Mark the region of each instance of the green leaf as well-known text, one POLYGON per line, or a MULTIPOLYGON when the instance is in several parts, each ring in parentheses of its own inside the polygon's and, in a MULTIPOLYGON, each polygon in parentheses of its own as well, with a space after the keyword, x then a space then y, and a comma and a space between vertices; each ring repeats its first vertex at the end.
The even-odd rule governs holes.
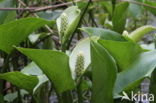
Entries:
MULTIPOLYGON (((155 68, 151 75, 150 82, 150 89, 149 87, 150 91, 149 92, 153 94, 155 97, 156 93, 156 88, 155 90, 156 86, 156 80, 155 76, 156 74, 156 70, 155 68)), ((156 101, 155 99, 153 103, 156 102, 156 101)))
POLYGON ((43 11, 37 12, 35 13, 41 18, 49 20, 56 20, 62 12, 62 10, 58 9, 52 11, 50 10, 45 11, 47 12, 43 11))
POLYGON ((76 7, 77 5, 79 9, 83 11, 85 8, 87 4, 87 2, 83 1, 79 2, 74 2, 76 3, 76 7))
POLYGON ((118 4, 117 4, 114 11, 112 21, 113 25, 113 29, 118 32, 121 33, 122 33, 125 28, 126 20, 127 12, 129 4, 128 2, 122 2, 118 4))
POLYGON ((28 75, 32 75, 37 76, 39 81, 35 88, 34 87, 33 93, 36 93, 36 90, 42 85, 48 81, 49 81, 47 77, 46 77, 38 66, 33 62, 31 62, 31 63, 24 67, 21 71, 23 73, 28 75))
POLYGON ((146 34, 155 30, 156 30, 156 27, 151 26, 149 25, 145 25, 147 26, 143 26, 130 33, 129 37, 133 40, 137 42, 138 41, 146 34))
POLYGON ((130 41, 126 42, 113 41, 107 40, 99 40, 99 43, 102 44, 103 47, 106 48, 115 59, 118 65, 119 69, 123 70, 118 74, 117 79, 115 85, 114 95, 116 95, 124 90, 129 90, 133 89, 138 86, 143 79, 150 76, 150 75, 156 66, 155 61, 156 63, 156 54, 155 56, 156 51, 146 51, 141 48, 138 44, 130 41))
POLYGON ((31 63, 24 67, 21 71, 22 73, 30 75, 43 75, 43 73, 39 67, 33 62, 31 62, 31 63))
POLYGON ((112 15, 112 10, 113 12, 112 8, 113 10, 112 5, 110 1, 104 1, 100 3, 104 9, 108 12, 111 17, 112 15))
POLYGON ((31 43, 33 44, 43 35, 41 34, 37 34, 33 33, 28 36, 28 37, 31 43))
POLYGON ((69 66, 69 57, 65 54, 61 52, 49 50, 30 49, 21 48, 17 48, 20 52, 24 54, 34 61, 41 69, 46 75, 54 84, 57 92, 60 93, 65 91, 70 90, 74 88, 74 82, 71 76, 71 74, 69 66))
POLYGON ((141 47, 147 50, 155 50, 155 44, 153 43, 149 43, 151 44, 141 44, 141 47))
POLYGON ((5 0, 0 0, 0 3, 3 1, 5 0))
MULTIPOLYGON (((4 100, 10 103, 14 101, 18 96, 18 92, 17 91, 15 92, 6 94, 4 97, 4 100)), ((20 93, 23 99, 24 95, 28 94, 28 92, 24 90, 20 90, 20 93)))
POLYGON ((143 12, 144 8, 143 10, 142 6, 135 4, 130 3, 128 10, 129 8, 129 14, 130 12, 129 16, 131 16, 135 19, 140 18, 143 14, 144 10, 143 12))
POLYGON ((0 102, 3 103, 4 103, 4 95, 3 97, 2 93, 0 93, 0 102))
POLYGON ((0 79, 2 79, 10 82, 14 85, 18 87, 26 90, 30 93, 33 93, 33 89, 34 89, 38 82, 38 78, 35 76, 26 75, 20 72, 7 72, 9 73, 0 74, 0 79))
POLYGON ((92 82, 87 80, 81 80, 80 86, 80 90, 84 91, 90 89, 92 86, 92 82))
POLYGON ((89 34, 89 36, 100 36, 100 38, 107 40, 123 41, 126 41, 124 37, 123 37, 118 33, 110 30, 99 28, 88 27, 79 28, 81 29, 81 30, 89 34))
POLYGON ((91 103, 113 103, 113 92, 114 84, 116 79, 117 69, 115 61, 106 49, 105 49, 100 45, 96 43, 92 42, 91 43, 91 50, 92 72, 93 83, 92 90, 92 96, 91 103))
MULTIPOLYGON (((142 2, 153 7, 156 7, 156 2, 155 1, 145 0, 142 2)), ((153 14, 156 15, 156 8, 153 8, 145 6, 145 8, 153 14)))
POLYGON ((13 47, 11 46, 16 45, 17 45, 27 37, 31 32, 40 27, 46 24, 54 23, 54 21, 47 21, 43 19, 37 18, 23 18, 25 19, 20 19, 6 24, 0 25, 0 49, 8 53, 10 53, 12 51, 13 47))
MULTIPOLYGON (((15 19, 16 17, 16 12, 14 11, 7 11, 3 10, 5 11, 1 10, 0 13, 0 24, 2 24, 15 19)), ((1 8, 6 7, 14 7, 14 1, 12 0, 0 0, 0 6, 1 8)))
MULTIPOLYGON (((73 6, 68 8, 63 12, 63 13, 67 15, 67 20, 68 24, 66 29, 63 35, 61 34, 59 35, 62 35, 61 38, 62 36, 61 40, 63 44, 64 44, 69 40, 76 28, 79 22, 80 18, 80 13, 81 13, 77 6, 73 6)), ((62 14, 57 20, 57 27, 60 34, 61 28, 61 23, 62 25, 61 20, 61 18, 62 14)))
POLYGON ((119 67, 119 71, 123 71, 123 70, 127 69, 128 66, 132 64, 132 63, 136 57, 136 56, 140 54, 143 50, 139 45, 135 43, 130 41, 126 42, 115 41, 107 40, 99 40, 99 43, 110 52, 110 53, 115 59, 116 60, 119 67))
POLYGON ((51 37, 49 35, 48 39, 47 37, 45 41, 44 39, 43 48, 44 49, 52 49, 50 50, 55 49, 55 43, 51 37))
POLYGON ((156 66, 156 51, 150 51, 148 52, 144 52, 137 56, 133 63, 129 66, 128 66, 126 70, 118 74, 115 86, 115 89, 114 94, 118 94, 119 93, 123 90, 127 89, 128 90, 132 88, 130 87, 135 87, 139 85, 137 82, 139 82, 139 81, 144 79, 145 77, 149 77, 155 68, 156 66))

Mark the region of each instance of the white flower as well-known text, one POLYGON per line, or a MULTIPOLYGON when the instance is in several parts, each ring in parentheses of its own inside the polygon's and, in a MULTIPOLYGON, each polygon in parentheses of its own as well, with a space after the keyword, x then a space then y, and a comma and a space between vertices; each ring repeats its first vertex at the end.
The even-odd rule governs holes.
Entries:
POLYGON ((90 39, 88 38, 86 39, 84 39, 79 42, 74 49, 71 54, 69 58, 69 64, 71 71, 73 79, 75 79, 76 76, 75 71, 76 68, 75 68, 77 57, 80 53, 83 53, 85 63, 84 61, 84 70, 87 69, 87 68, 91 62, 90 55, 90 39))
POLYGON ((77 58, 78 55, 82 53, 84 57, 84 72, 90 64, 91 63, 91 59, 90 46, 90 41, 93 40, 95 41, 99 38, 97 37, 93 37, 89 38, 86 38, 84 39, 79 42, 78 43, 74 49, 73 50, 69 58, 69 64, 71 71, 73 80, 74 79, 76 78, 75 68, 76 69, 75 67, 77 58))

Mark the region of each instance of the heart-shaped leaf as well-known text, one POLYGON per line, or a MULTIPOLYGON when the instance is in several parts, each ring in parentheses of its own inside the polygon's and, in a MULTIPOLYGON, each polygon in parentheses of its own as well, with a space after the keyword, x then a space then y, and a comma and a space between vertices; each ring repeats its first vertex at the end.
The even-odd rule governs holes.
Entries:
POLYGON ((129 90, 133 89, 137 86, 139 85, 142 80, 150 75, 156 66, 156 54, 155 56, 156 51, 146 51, 141 48, 138 44, 131 41, 123 42, 116 41, 104 40, 99 40, 98 42, 105 48, 106 48, 115 59, 117 63, 119 68, 123 70, 117 75, 117 79, 115 85, 114 95, 116 95, 124 90, 129 90))
POLYGON ((151 6, 151 7, 145 6, 145 8, 153 14, 156 15, 156 8, 151 8, 154 7, 156 7, 156 2, 154 1, 147 0, 143 0, 143 4, 144 3, 151 6))
POLYGON ((119 93, 123 91, 121 90, 127 90, 134 89, 134 87, 138 86, 141 81, 146 77, 150 77, 151 73, 152 73, 156 66, 156 51, 148 51, 150 52, 146 52, 142 53, 136 57, 136 58, 132 64, 128 67, 127 68, 126 70, 118 74, 115 86, 114 94, 118 94, 119 93))
POLYGON ((93 80, 92 93, 92 98, 91 103, 114 103, 113 100, 113 90, 116 78, 117 70, 116 64, 115 61, 107 50, 101 46, 101 45, 94 42, 91 42, 91 59, 92 65, 91 63, 92 69, 92 76, 93 80))
POLYGON ((126 42, 115 41, 107 40, 99 40, 99 43, 110 52, 110 53, 115 59, 116 60, 119 67, 119 71, 121 71, 127 69, 128 66, 132 64, 132 63, 138 54, 139 55, 142 51, 143 53, 143 50, 139 45, 135 43, 130 41, 126 42))
MULTIPOLYGON (((16 19, 16 11, 10 11, 12 10, 8 11, 2 10, 0 12, 0 24, 2 24, 10 21, 16 19)), ((10 0, 0 0, 0 6, 1 8, 8 7, 14 7, 14 1, 10 0)))
POLYGON ((27 37, 31 32, 40 27, 45 25, 46 24, 54 23, 54 21, 48 21, 43 19, 37 18, 23 18, 25 19, 20 19, 6 24, 0 25, 0 49, 8 53, 10 53, 12 51, 13 47, 11 46, 16 45, 17 45, 27 37))
POLYGON ((117 32, 122 33, 125 28, 126 20, 127 12, 129 4, 128 2, 122 2, 118 4, 117 4, 114 11, 112 21, 113 25, 113 29, 117 32))
POLYGON ((89 36, 98 36, 103 39, 108 40, 122 41, 126 41, 124 37, 122 37, 119 33, 106 29, 99 28, 87 27, 82 27, 84 28, 79 28, 82 30, 87 33, 88 33, 89 36))
POLYGON ((44 75, 46 74, 43 74, 43 73, 39 67, 33 62, 31 62, 31 63, 24 67, 21 71, 23 73, 29 75, 33 75, 38 77, 39 81, 35 88, 34 87, 33 93, 35 93, 38 88, 43 84, 48 81, 50 80, 44 75))
POLYGON ((37 76, 32 76, 24 74, 20 72, 7 72, 9 73, 0 74, 0 79, 2 79, 10 82, 16 86, 22 89, 24 89, 28 91, 29 93, 33 93, 33 89, 34 89, 38 82, 38 80, 37 76))
POLYGON ((35 76, 39 75, 43 75, 43 73, 39 67, 33 62, 31 62, 31 63, 24 67, 21 71, 22 73, 30 75, 37 75, 35 76))
POLYGON ((71 74, 69 66, 69 57, 65 54, 61 52, 49 50, 32 49, 21 48, 17 48, 20 52, 24 54, 34 61, 40 68, 43 72, 54 84, 57 92, 60 93, 64 92, 65 91, 73 89, 75 86, 74 87, 74 82, 71 76, 71 74))

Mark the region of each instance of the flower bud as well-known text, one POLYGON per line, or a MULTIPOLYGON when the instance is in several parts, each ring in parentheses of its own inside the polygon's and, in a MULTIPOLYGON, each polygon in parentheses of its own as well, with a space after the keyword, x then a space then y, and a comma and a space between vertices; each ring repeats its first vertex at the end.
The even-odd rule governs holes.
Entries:
POLYGON ((79 54, 77 56, 75 68, 76 78, 78 78, 83 74, 84 68, 84 56, 83 52, 79 52, 79 54))
POLYGON ((61 39, 63 37, 68 25, 68 18, 66 13, 63 13, 61 16, 61 20, 60 33, 61 39))
POLYGON ((126 30, 124 31, 123 31, 122 35, 125 36, 129 36, 129 34, 126 30))

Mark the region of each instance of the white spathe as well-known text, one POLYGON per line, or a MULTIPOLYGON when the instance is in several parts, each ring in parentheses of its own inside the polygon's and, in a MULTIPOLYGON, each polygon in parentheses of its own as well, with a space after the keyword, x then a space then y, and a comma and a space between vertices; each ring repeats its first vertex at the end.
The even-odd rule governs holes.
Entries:
POLYGON ((90 37, 92 38, 87 38, 80 40, 76 46, 73 50, 70 56, 69 57, 69 65, 71 70, 72 76, 72 77, 74 80, 76 76, 75 72, 75 68, 77 57, 80 53, 81 54, 84 56, 84 69, 86 70, 89 65, 90 65, 91 61, 91 57, 90 53, 91 55, 90 50, 90 41, 92 40, 96 40, 99 38, 95 37, 90 37))
POLYGON ((85 60, 84 65, 85 70, 91 62, 90 55, 90 39, 88 38, 86 39, 84 39, 79 42, 74 49, 71 54, 69 60, 69 64, 70 66, 73 79, 75 79, 76 74, 75 73, 75 68, 77 56, 80 54, 78 53, 83 53, 84 57, 84 62, 85 60))

